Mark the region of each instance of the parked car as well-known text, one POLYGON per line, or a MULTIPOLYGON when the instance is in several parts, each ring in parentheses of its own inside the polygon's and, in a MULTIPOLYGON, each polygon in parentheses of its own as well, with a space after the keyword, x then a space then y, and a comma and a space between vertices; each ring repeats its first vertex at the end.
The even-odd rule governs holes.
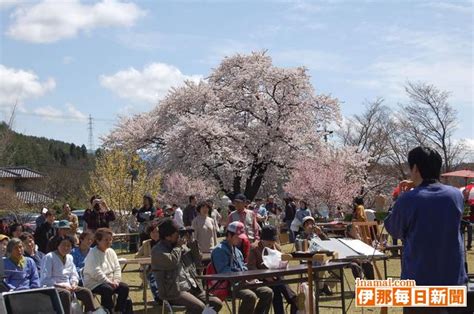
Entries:
POLYGON ((38 218, 40 214, 36 213, 26 212, 27 213, 23 213, 15 214, 11 213, 5 216, 4 218, 11 222, 16 222, 20 223, 24 226, 25 230, 26 231, 34 233, 34 232, 36 228, 36 222, 37 216, 38 218))

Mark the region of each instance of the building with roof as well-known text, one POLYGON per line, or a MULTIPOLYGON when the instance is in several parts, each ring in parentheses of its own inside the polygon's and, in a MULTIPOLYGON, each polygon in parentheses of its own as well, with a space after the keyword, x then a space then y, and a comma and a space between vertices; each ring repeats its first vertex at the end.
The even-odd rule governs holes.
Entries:
POLYGON ((26 204, 30 205, 43 204, 48 204, 53 202, 53 199, 41 193, 34 191, 34 187, 38 185, 46 177, 41 173, 26 167, 0 167, 0 187, 14 192, 19 200, 26 204))

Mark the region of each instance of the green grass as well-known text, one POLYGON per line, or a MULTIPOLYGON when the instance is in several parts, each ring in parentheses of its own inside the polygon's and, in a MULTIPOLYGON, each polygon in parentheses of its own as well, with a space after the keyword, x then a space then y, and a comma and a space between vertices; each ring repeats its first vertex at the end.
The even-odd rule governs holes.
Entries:
MULTIPOLYGON (((140 287, 141 281, 138 271, 138 267, 134 265, 128 265, 123 275, 123 281, 130 285, 130 296, 134 303, 134 309, 135 313, 140 314, 144 313, 143 298, 143 291, 140 287)), ((390 259, 387 264, 388 275, 396 276, 400 275, 400 259, 390 259)), ((148 313, 161 313, 161 307, 154 304, 152 296, 150 291, 147 292, 148 304, 148 313)), ((354 306, 354 301, 347 313, 379 313, 380 310, 376 308, 366 308, 363 310, 354 306)), ((345 283, 345 290, 348 291, 347 282, 348 280, 351 291, 354 291, 354 279, 350 269, 345 269, 345 276, 347 280, 345 283)), ((472 273, 474 270, 474 251, 468 251, 467 256, 468 264, 468 268, 472 273)), ((320 313, 328 314, 337 313, 341 313, 341 309, 331 309, 321 308, 320 313)), ((322 300, 320 305, 331 305, 340 306, 340 300, 332 301, 322 300)), ((401 308, 390 308, 388 313, 401 313, 403 312, 401 308)), ((284 245, 282 249, 286 252, 291 251, 292 247, 291 245, 284 245)), ((379 261, 377 265, 383 276, 383 262, 379 261)), ((133 257, 133 254, 119 254, 119 257, 133 257)), ((346 309, 349 305, 352 299, 346 298, 346 309)), ((220 313, 230 313, 225 306, 220 313)), ((296 285, 292 285, 292 287, 296 292, 296 285)))

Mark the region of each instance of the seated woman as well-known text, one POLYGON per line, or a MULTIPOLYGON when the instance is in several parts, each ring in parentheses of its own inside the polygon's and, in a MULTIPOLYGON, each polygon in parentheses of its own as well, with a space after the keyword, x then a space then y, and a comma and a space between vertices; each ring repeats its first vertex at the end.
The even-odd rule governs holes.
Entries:
MULTIPOLYGON (((159 233, 157 224, 152 224, 147 227, 145 232, 149 239, 144 241, 135 256, 136 258, 140 258, 151 257, 151 251, 154 246, 159 242, 159 233)), ((151 272, 149 272, 147 280, 153 295, 156 302, 159 302, 158 294, 158 290, 155 278, 151 272)), ((142 286, 144 281, 143 274, 144 274, 142 266, 140 268, 140 277, 142 280, 142 286)))
MULTIPOLYGON (((268 269, 263 263, 263 252, 265 247, 275 250, 281 251, 280 246, 277 244, 278 236, 276 228, 270 225, 263 225, 261 232, 261 240, 253 243, 251 247, 247 266, 249 270, 260 269, 268 269)), ((283 314, 285 313, 282 296, 283 295, 290 306, 291 304, 290 313, 294 314, 298 311, 297 306, 296 293, 286 284, 280 284, 282 285, 270 286, 274 293, 273 300, 273 308, 275 314, 283 314)), ((277 278, 269 278, 265 281, 276 281, 280 279, 276 277, 277 278)))
MULTIPOLYGON (((329 238, 316 224, 315 219, 311 216, 304 217, 302 222, 303 232, 297 237, 297 241, 302 240, 308 240, 308 247, 310 251, 319 248, 315 240, 320 239, 324 240, 329 238)), ((333 295, 332 291, 328 284, 322 279, 318 283, 320 291, 325 294, 329 296, 333 295)), ((322 278, 327 278, 331 275, 326 271, 324 272, 319 272, 319 277, 322 278)), ((317 264, 319 262, 313 262, 317 264)), ((329 283, 333 284, 332 282, 329 283)))
POLYGON ((80 234, 79 239, 79 246, 73 248, 71 254, 73 258, 73 261, 79 275, 79 285, 83 286, 83 280, 82 276, 83 276, 84 261, 86 257, 90 250, 91 245, 94 241, 94 235, 91 231, 87 230, 80 234))
POLYGON ((115 251, 111 249, 113 234, 109 228, 98 228, 95 234, 95 238, 97 246, 91 249, 85 259, 85 264, 83 272, 84 280, 84 286, 89 289, 95 294, 101 295, 101 305, 106 308, 109 312, 115 311, 126 312, 127 304, 127 300, 129 293, 129 288, 127 284, 121 281, 121 268, 115 251), (113 294, 118 294, 117 301, 114 310, 113 294))
POLYGON ((40 288, 40 282, 39 277, 35 263, 31 258, 23 256, 24 252, 23 244, 21 240, 17 238, 12 238, 7 245, 6 252, 7 256, 4 260, 5 277, 4 281, 9 288, 13 290, 23 290, 35 288, 40 288))
POLYGON ((34 238, 32 234, 28 232, 23 232, 20 236, 19 240, 20 239, 23 243, 24 249, 24 255, 33 259, 36 265, 38 273, 40 274, 41 272, 41 267, 42 261, 45 255, 45 254, 37 250, 37 247, 35 243, 34 238))
POLYGON ((76 268, 73 262, 73 257, 68 253, 70 253, 75 241, 73 237, 67 234, 59 243, 56 249, 45 255, 42 262, 40 279, 43 285, 50 287, 55 287, 58 292, 63 307, 66 313, 71 313, 71 302, 73 294, 84 304, 85 312, 97 310, 95 309, 92 292, 89 289, 78 286, 79 279, 76 268))

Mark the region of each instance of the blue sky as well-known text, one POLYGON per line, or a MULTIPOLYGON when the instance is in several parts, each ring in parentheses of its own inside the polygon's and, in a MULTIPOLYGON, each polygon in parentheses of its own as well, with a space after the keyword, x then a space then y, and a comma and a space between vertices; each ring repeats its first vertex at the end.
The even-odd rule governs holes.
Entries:
POLYGON ((3 0, 0 4, 1 29, 0 54, 0 117, 4 119, 14 103, 19 102, 14 129, 20 132, 88 145, 87 117, 90 113, 94 119, 94 140, 96 147, 100 142, 99 137, 110 130, 119 114, 131 114, 151 109, 171 86, 179 84, 186 79, 196 80, 209 74, 224 56, 266 49, 278 67, 304 66, 309 69, 316 91, 331 94, 340 100, 343 116, 362 112, 365 102, 382 96, 390 107, 406 100, 402 87, 407 80, 422 80, 452 92, 451 102, 459 112, 459 128, 455 138, 466 138, 474 148, 473 67, 473 1, 467 1, 297 1, 123 1, 113 0, 91 1, 35 1, 3 0))

